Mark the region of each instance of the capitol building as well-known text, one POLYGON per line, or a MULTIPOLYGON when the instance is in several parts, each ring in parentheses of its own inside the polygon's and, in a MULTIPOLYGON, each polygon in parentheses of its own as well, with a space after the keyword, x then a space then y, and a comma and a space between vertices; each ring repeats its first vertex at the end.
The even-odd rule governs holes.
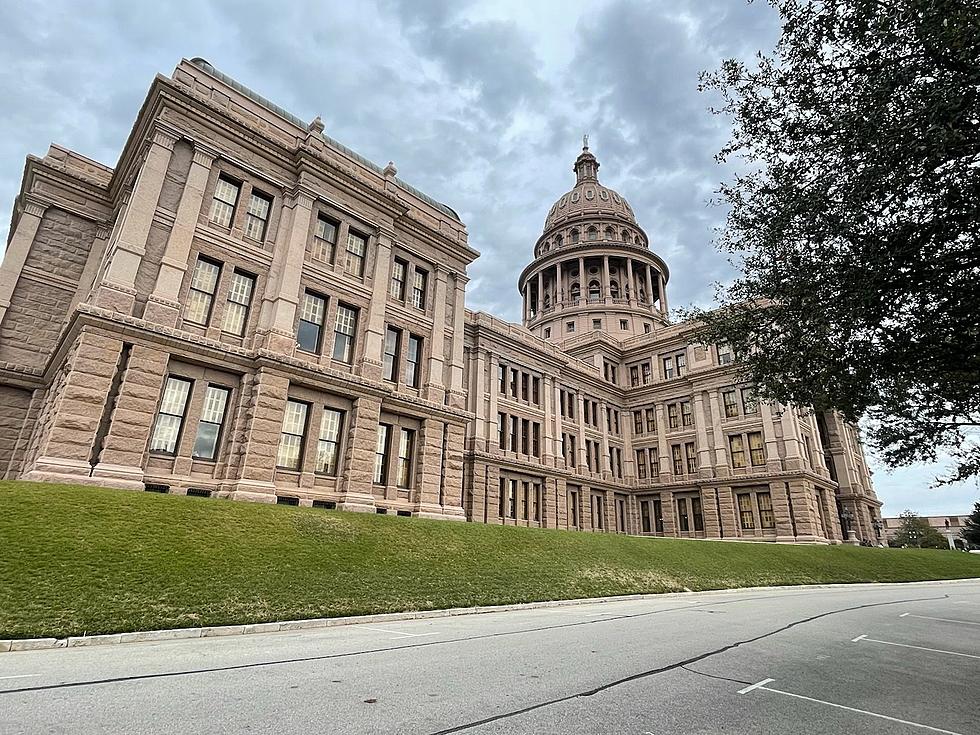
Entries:
POLYGON ((586 144, 574 163, 572 187, 552 204, 541 202, 544 227, 513 293, 523 304, 521 325, 465 308, 466 269, 478 256, 457 213, 401 180, 392 164, 377 166, 326 135, 320 118, 305 123, 199 58, 154 79, 114 169, 54 144, 43 158, 28 156, 0 275, 0 478, 111 486, 125 489, 508 525, 670 537, 810 543, 877 542, 880 513, 857 428, 836 414, 757 401, 727 346, 697 343, 695 324, 668 319, 669 271, 624 196, 601 183, 599 161, 586 144))

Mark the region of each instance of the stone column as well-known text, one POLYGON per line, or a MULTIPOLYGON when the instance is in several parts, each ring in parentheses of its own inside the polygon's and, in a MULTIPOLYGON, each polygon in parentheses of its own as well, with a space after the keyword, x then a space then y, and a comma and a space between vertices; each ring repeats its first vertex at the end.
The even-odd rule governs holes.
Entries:
POLYGON ((766 458, 766 467, 768 472, 780 472, 782 469, 782 463, 779 457, 778 448, 778 443, 775 436, 774 423, 771 406, 768 402, 760 402, 759 407, 763 425, 763 435, 766 458))
POLYGON ((463 505, 463 495, 464 461, 463 457, 466 434, 465 425, 458 423, 446 423, 444 431, 443 472, 442 478, 443 482, 442 514, 440 518, 452 520, 466 520, 466 514, 463 505))
POLYGON ((655 408, 658 431, 657 433, 659 460, 659 482, 664 483, 671 482, 672 476, 672 459, 666 435, 668 428, 665 419, 665 414, 662 403, 657 403, 655 408))
POLYGON ((536 318, 540 318, 543 312, 544 306, 544 292, 543 271, 539 271, 537 274, 537 293, 535 301, 535 314, 536 318))
POLYGON ((658 286, 661 312, 664 318, 666 318, 668 314, 669 308, 667 299, 665 278, 664 280, 663 274, 658 271, 658 286))
MULTIPOLYGON (((487 372, 488 366, 486 353, 480 347, 475 347, 470 355, 469 363, 471 367, 471 388, 469 409, 474 415, 472 423, 473 448, 483 450, 486 446, 486 434, 488 418, 487 413, 487 372)), ((490 385, 493 386, 494 375, 490 375, 490 385)))
POLYGON ((823 511, 825 538, 833 544, 839 544, 842 542, 841 525, 834 496, 833 490, 822 488, 817 489, 817 501, 821 504, 823 511))
MULTIPOLYGON (((373 490, 373 483, 377 442, 377 436, 381 405, 380 399, 374 396, 358 396, 355 401, 348 430, 345 466, 347 470, 340 484, 342 496, 338 509, 373 512, 375 505, 373 490)), ((392 443, 399 441, 396 435, 391 439, 392 443)), ((421 440, 416 448, 417 453, 422 445, 421 440)))
POLYGON ((153 292, 149 295, 144 315, 144 319, 172 327, 176 325, 181 307, 178 296, 187 268, 193 240, 209 176, 216 154, 195 145, 193 158, 161 263, 153 292))
POLYGON ((439 403, 443 403, 445 399, 444 368, 444 354, 446 327, 446 302, 448 273, 444 267, 436 264, 435 271, 435 280, 432 339, 431 340, 428 375, 424 392, 426 399, 439 403))
POLYGON ((785 470, 802 470, 805 466, 803 443, 795 409, 791 406, 785 406, 781 418, 781 424, 783 437, 785 470))
POLYGON ((673 496, 671 491, 662 491, 660 494, 663 519, 664 536, 677 536, 677 531, 675 519, 675 510, 673 496))
POLYGON ((109 245, 110 259, 102 280, 96 292, 95 304, 124 314, 131 314, 135 303, 137 273, 145 251, 145 247, 177 137, 166 131, 157 129, 147 155, 141 167, 126 209, 121 227, 117 231, 116 240, 109 245))
POLYGON ((565 285, 563 281, 562 266, 562 261, 558 261, 556 264, 556 306, 560 304, 563 307, 565 303, 566 293, 565 285))
MULTIPOLYGON (((106 224, 100 224, 96 230, 96 235, 92 245, 68 312, 71 313, 80 302, 87 301, 97 277, 106 249, 111 230, 106 224)), ((0 305, 0 322, 2 322, 3 307, 0 305)))
POLYGON ((0 270, 0 323, 1 325, 11 302, 12 295, 48 205, 29 196, 24 202, 16 226, 8 243, 0 270))
POLYGON ((717 494, 715 488, 702 488, 701 493, 702 511, 706 538, 721 538, 721 521, 718 513, 717 494))
POLYGON ((628 297, 630 305, 636 305, 637 303, 636 284, 635 286, 632 264, 632 258, 627 257, 626 260, 627 278, 628 290, 628 297))
MULTIPOLYGON (((776 542, 795 542, 795 528, 796 514, 794 513, 793 502, 786 490, 784 483, 776 482, 772 482, 768 484, 775 523, 776 542)), ((761 524, 756 530, 757 535, 762 533, 761 524)))
POLYGON ((714 445, 714 477, 728 477, 730 473, 728 465, 726 442, 722 427, 722 422, 717 390, 712 390, 709 394, 709 399, 714 445))
MULTIPOLYGON (((418 467, 414 474, 416 485, 414 495, 416 499, 414 513, 419 516, 433 518, 442 516, 442 507, 440 503, 440 490, 443 480, 443 450, 445 426, 441 420, 430 418, 423 420, 421 430, 418 437, 417 457, 418 467)), ((397 453, 393 449, 392 459, 397 453)), ((391 440, 397 442, 397 436, 391 440)))
POLYGON ((710 449, 708 443, 707 427, 710 419, 709 415, 705 410, 702 392, 696 392, 693 398, 694 408, 698 464, 698 473, 700 478, 711 478, 713 474, 710 449))
POLYGON ((818 530, 819 525, 815 516, 818 511, 812 485, 804 480, 791 480, 788 485, 789 499, 792 505, 796 527, 797 541, 811 542, 818 541, 820 537, 818 530))
POLYGON ((375 249, 374 269, 372 277, 372 298, 367 310, 367 324, 365 332, 365 349, 362 360, 361 369, 362 376, 369 379, 380 380, 382 375, 382 366, 385 323, 393 233, 383 229, 378 233, 375 249))
MULTIPOLYGON (((577 446, 578 462, 578 467, 575 471, 582 471, 586 466, 586 439, 584 422, 583 417, 583 409, 584 401, 583 394, 579 392, 575 394, 576 406, 576 422, 578 430, 577 446)), ((595 468, 597 472, 599 468, 595 468)))
POLYGON ((724 486, 717 488, 718 503, 720 510, 720 520, 724 538, 736 538, 741 536, 734 496, 731 487, 724 486))
MULTIPOLYGON (((542 461, 546 466, 555 467, 555 458, 558 452, 558 446, 556 440, 554 416, 558 411, 555 411, 553 378, 549 375, 544 375, 542 379, 541 389, 543 394, 543 408, 544 412, 542 461)), ((560 440, 560 434, 556 438, 560 440)))
POLYGON ((486 418, 487 425, 486 450, 490 451, 495 447, 500 448, 498 442, 498 406, 499 384, 498 378, 499 366, 499 359, 497 355, 488 352, 489 364, 489 375, 488 410, 486 418))
POLYGON ((579 271, 579 284, 580 288, 579 295, 580 293, 579 300, 587 299, 588 293, 588 280, 585 268, 585 259, 581 255, 578 259, 579 271))
MULTIPOLYGON (((109 428, 98 456, 98 463, 91 472, 93 477, 113 478, 117 484, 126 483, 136 489, 143 489, 143 463, 169 363, 169 354, 161 350, 137 344, 132 346, 122 372, 118 390, 111 412, 109 428)), ((195 431, 197 427, 188 426, 185 420, 182 433, 186 435, 195 431)))
POLYGON ((247 405, 240 427, 236 427, 236 440, 239 444, 237 476, 231 487, 230 498, 269 502, 275 502, 275 476, 277 455, 289 385, 288 378, 267 368, 259 368, 251 382, 250 396, 242 395, 241 401, 247 405))
POLYGON ((606 300, 611 298, 610 287, 610 279, 609 258, 608 254, 603 256, 602 277, 602 289, 603 303, 608 303, 606 300))
POLYGON ((653 290, 653 285, 651 267, 649 264, 645 264, 645 271, 646 289, 648 296, 648 304, 652 309, 655 298, 655 294, 653 290))
MULTIPOLYGON (((290 196, 283 199, 283 213, 292 212, 287 225, 285 216, 283 216, 276 242, 275 251, 267 285, 263 298, 259 331, 265 347, 274 352, 292 355, 295 348, 295 323, 296 309, 299 302, 302 271, 306 253, 306 245, 309 232, 315 195, 303 189, 299 189, 290 196)), ((324 328, 329 328, 326 322, 324 328)))
POLYGON ((608 481, 614 478, 609 456, 609 447, 610 449, 607 407, 606 401, 599 401, 599 408, 600 448, 600 460, 599 465, 601 469, 601 476, 608 481))
POLYGON ((466 396, 464 390, 464 374, 463 361, 465 322, 465 284, 467 280, 462 274, 454 273, 453 278, 454 283, 453 334, 451 342, 452 353, 449 357, 450 373, 450 405, 455 408, 464 408, 466 401, 466 396))

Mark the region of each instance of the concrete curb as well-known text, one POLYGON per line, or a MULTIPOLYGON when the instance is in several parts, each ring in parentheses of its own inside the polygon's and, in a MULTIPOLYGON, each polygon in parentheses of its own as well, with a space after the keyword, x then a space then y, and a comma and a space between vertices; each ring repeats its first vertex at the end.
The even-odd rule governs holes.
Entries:
POLYGON ((256 634, 382 623, 418 619, 428 619, 500 612, 576 606, 621 601, 701 597, 746 592, 802 590, 943 586, 980 582, 980 578, 891 583, 847 583, 751 587, 672 593, 656 593, 518 603, 505 605, 375 614, 371 615, 294 620, 252 624, 170 629, 60 638, 47 638, 0 640, 0 653, 91 646, 256 634))

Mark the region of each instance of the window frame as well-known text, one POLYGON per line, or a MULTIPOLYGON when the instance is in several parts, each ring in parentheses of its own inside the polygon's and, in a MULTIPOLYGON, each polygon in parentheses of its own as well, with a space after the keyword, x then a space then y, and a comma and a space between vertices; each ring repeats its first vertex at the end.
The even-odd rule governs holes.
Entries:
POLYGON ((182 375, 168 374, 163 387, 150 434, 148 452, 155 455, 172 456, 177 456, 186 422, 187 411, 195 381, 182 375), (171 449, 160 449, 154 447, 161 416, 165 416, 178 419, 171 449), (167 394, 171 381, 186 384, 186 391, 184 395, 180 414, 167 412, 163 410, 167 400, 167 394))
POLYGON ((336 362, 352 365, 355 357, 355 340, 359 318, 359 308, 344 302, 338 302, 335 320, 334 341, 331 359, 336 362), (350 316, 349 332, 342 330, 342 313, 350 316), (338 348, 342 349, 341 356, 338 356, 338 348))
POLYGON ((229 176, 222 171, 218 176, 212 194, 212 204, 208 216, 208 223, 230 231, 234 225, 238 207, 241 197, 243 182, 229 176), (230 202, 220 197, 219 193, 222 183, 234 189, 235 193, 234 200, 230 202), (215 218, 216 205, 222 205, 228 208, 226 223, 215 218))
POLYGON ((232 391, 230 387, 215 383, 208 382, 205 390, 204 401, 198 422, 198 426, 191 454, 193 460, 215 462, 219 454, 225 428, 225 424, 232 391), (208 405, 208 394, 212 389, 224 392, 224 402, 222 403, 221 414, 218 421, 209 421, 204 418, 205 410, 208 405), (205 424, 217 427, 215 431, 212 449, 210 456, 197 455, 197 445, 201 438, 201 427, 205 424))
POLYGON ((309 289, 305 288, 298 318, 296 332, 296 340, 297 350, 309 354, 318 355, 322 354, 324 324, 328 309, 329 302, 327 297, 309 289), (301 328, 304 323, 316 328, 316 336, 314 348, 309 350, 302 344, 301 335, 301 328), (307 299, 313 299, 320 302, 320 322, 314 322, 304 318, 306 307, 307 299))
POLYGON ((309 402, 293 398, 287 398, 285 405, 280 432, 280 438, 277 446, 276 463, 276 470, 281 470, 293 472, 302 472, 306 449, 305 445, 309 430, 310 410, 311 406, 309 402), (286 432, 286 424, 290 404, 298 405, 303 407, 303 418, 302 433, 286 432), (295 466, 281 464, 284 443, 282 439, 286 436, 299 438, 295 466))
POLYGON ((249 194, 249 199, 246 209, 245 220, 243 228, 243 236, 249 239, 260 243, 264 242, 268 231, 269 220, 271 219, 272 210, 275 198, 260 191, 253 188, 249 194), (266 205, 264 217, 253 212, 253 205, 256 200, 266 205), (259 232, 258 236, 250 232, 254 222, 258 222, 259 232))
POLYGON ((228 296, 226 300, 224 313, 222 321, 222 332, 237 337, 243 337, 247 330, 248 320, 250 315, 252 302, 257 284, 257 276, 235 267, 232 273, 232 282, 228 290, 228 296), (236 288, 236 281, 239 277, 249 284, 248 292, 244 303, 234 299, 236 288), (231 305, 241 308, 241 324, 239 332, 228 329, 230 315, 239 313, 238 309, 234 309, 231 305))
POLYGON ((200 253, 191 272, 185 306, 182 310, 182 321, 201 327, 209 327, 213 315, 215 296, 219 287, 224 263, 200 253), (210 291, 194 286, 198 276, 198 267, 203 264, 214 267, 214 279, 210 291), (198 321, 190 317, 191 293, 204 295, 207 305, 203 321, 198 321))
POLYGON ((322 406, 320 427, 317 438, 317 452, 315 462, 314 473, 322 476, 339 477, 341 468, 341 438, 345 430, 346 416, 347 411, 328 405, 322 406), (328 416, 336 414, 337 418, 335 425, 333 438, 324 438, 324 431, 328 416), (324 455, 324 444, 333 447, 333 455, 332 472, 329 465, 324 470, 322 459, 324 455))

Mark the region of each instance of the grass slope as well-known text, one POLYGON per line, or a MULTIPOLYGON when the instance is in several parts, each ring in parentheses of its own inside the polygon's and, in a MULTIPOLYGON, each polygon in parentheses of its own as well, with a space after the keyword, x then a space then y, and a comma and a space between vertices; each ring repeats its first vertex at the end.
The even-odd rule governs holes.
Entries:
POLYGON ((59 636, 464 606, 622 594, 807 583, 917 580, 980 577, 980 557, 954 552, 702 542, 454 523, 88 488, 0 481, 0 638, 59 636))

